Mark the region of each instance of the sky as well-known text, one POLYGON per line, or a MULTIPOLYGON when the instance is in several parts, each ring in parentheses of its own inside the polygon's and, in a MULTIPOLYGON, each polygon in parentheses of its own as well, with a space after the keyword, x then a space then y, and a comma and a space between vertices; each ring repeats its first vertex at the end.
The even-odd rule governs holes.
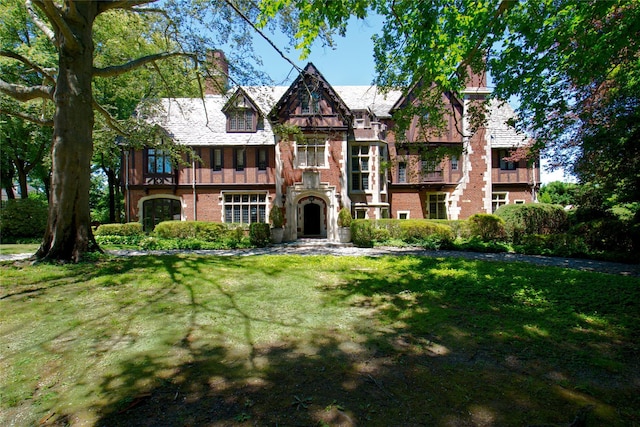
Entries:
MULTIPOLYGON (((303 60, 298 59, 301 53, 292 49, 285 53, 296 65, 303 69, 309 61, 314 64, 331 85, 339 86, 344 85, 371 85, 375 76, 375 66, 373 56, 373 44, 371 36, 382 29, 382 18, 378 16, 372 16, 362 20, 352 18, 347 27, 346 37, 335 36, 335 48, 324 47, 319 43, 314 44, 309 57, 303 60)), ((256 40, 256 51, 261 52, 265 70, 277 85, 288 85, 297 77, 297 73, 289 62, 282 58, 272 47, 262 40, 256 40)), ((547 161, 542 157, 541 180, 543 184, 554 181, 572 181, 571 177, 564 177, 564 170, 546 171, 547 161)), ((281 50, 286 46, 286 39, 275 34, 272 39, 281 50)))

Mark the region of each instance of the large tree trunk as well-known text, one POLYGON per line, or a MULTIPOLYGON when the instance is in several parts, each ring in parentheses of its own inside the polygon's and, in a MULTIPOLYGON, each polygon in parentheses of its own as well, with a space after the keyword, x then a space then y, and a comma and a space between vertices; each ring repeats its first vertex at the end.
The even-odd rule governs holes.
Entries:
POLYGON ((94 239, 90 224, 89 191, 90 186, 91 162, 93 148, 92 131, 94 120, 92 102, 93 46, 92 35, 92 27, 97 11, 97 2, 74 2, 72 6, 63 12, 64 22, 75 37, 77 43, 64 37, 65 32, 59 30, 56 35, 60 42, 59 55, 59 69, 54 96, 55 107, 53 140, 52 145, 52 173, 48 223, 43 242, 36 254, 37 259, 68 261, 78 262, 85 253, 100 250, 94 239))

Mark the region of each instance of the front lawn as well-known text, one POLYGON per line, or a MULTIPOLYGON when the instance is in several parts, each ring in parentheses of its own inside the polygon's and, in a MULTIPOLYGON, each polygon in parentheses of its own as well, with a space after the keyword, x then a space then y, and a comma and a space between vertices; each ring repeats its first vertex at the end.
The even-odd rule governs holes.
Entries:
POLYGON ((307 425, 378 426, 403 425, 533 425, 566 424, 583 415, 591 425, 627 426, 640 423, 640 279, 523 264, 412 257, 319 257, 283 256, 224 257, 178 256, 107 258, 97 262, 72 265, 31 265, 27 263, 0 263, 0 425, 199 426, 307 425))
POLYGON ((26 253, 33 254, 37 251, 40 245, 36 243, 31 243, 27 244, 0 244, 0 255, 5 255, 22 254, 26 253))

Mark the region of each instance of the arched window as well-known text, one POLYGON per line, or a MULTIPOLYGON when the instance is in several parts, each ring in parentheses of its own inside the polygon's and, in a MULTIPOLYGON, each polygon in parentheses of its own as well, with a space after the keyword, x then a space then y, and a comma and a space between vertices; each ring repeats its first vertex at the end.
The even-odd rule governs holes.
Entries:
POLYGON ((181 220, 182 206, 181 201, 177 199, 163 198, 153 198, 143 202, 143 227, 145 231, 152 231, 159 222, 171 220, 181 220))

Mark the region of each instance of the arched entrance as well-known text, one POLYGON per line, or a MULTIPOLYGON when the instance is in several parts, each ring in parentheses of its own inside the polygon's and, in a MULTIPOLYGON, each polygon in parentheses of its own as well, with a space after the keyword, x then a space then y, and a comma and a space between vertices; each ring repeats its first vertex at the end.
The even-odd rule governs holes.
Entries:
POLYGON ((317 238, 325 238, 327 234, 326 218, 327 214, 326 209, 326 202, 321 198, 313 196, 308 196, 299 200, 298 205, 298 217, 297 221, 298 225, 298 237, 317 238))

